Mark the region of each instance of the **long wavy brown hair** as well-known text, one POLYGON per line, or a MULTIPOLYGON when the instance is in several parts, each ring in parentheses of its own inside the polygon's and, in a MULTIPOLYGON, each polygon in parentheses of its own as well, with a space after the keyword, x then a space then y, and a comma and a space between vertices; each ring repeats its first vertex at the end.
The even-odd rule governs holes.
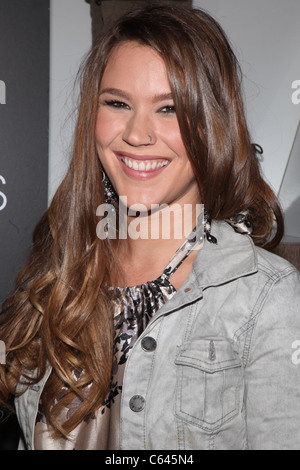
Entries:
POLYGON ((118 266, 115 241, 98 239, 96 235, 96 208, 105 201, 99 160, 95 146, 95 128, 101 79, 110 55, 116 46, 127 41, 134 41, 152 48, 160 54, 166 65, 182 137, 196 176, 202 201, 211 219, 226 219, 245 210, 252 219, 254 243, 268 248, 274 246, 280 241, 283 231, 282 213, 276 197, 271 189, 262 178, 258 160, 248 132, 243 105, 240 70, 234 53, 224 33, 216 21, 204 11, 188 9, 173 5, 149 6, 129 12, 98 40, 88 56, 81 73, 81 96, 70 167, 51 204, 34 231, 32 252, 28 263, 19 274, 15 293, 3 305, 4 320, 0 329, 0 338, 5 342, 7 350, 7 364, 1 368, 0 397, 4 404, 10 394, 18 394, 17 385, 25 379, 31 384, 39 381, 45 373, 48 364, 52 367, 52 373, 46 384, 42 397, 47 419, 59 435, 67 435, 86 417, 102 405, 108 390, 111 373, 113 338, 112 314, 105 287, 110 281, 111 265, 118 266), (81 405, 68 421, 60 425, 56 419, 60 409, 76 396, 81 398, 81 405), (63 385, 68 389, 63 400, 54 406, 54 402, 63 385), (92 384, 86 397, 83 391, 88 384, 92 384))

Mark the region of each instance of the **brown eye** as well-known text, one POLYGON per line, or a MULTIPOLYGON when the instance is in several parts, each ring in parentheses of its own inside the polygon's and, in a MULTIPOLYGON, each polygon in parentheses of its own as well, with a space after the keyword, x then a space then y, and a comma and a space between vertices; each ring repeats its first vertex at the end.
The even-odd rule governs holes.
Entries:
POLYGON ((164 114, 175 114, 176 112, 175 107, 173 106, 164 106, 164 107, 160 109, 160 112, 164 114))
POLYGON ((105 100, 105 105, 108 106, 118 109, 130 109, 130 108, 126 103, 116 100, 107 100, 106 102, 105 100))

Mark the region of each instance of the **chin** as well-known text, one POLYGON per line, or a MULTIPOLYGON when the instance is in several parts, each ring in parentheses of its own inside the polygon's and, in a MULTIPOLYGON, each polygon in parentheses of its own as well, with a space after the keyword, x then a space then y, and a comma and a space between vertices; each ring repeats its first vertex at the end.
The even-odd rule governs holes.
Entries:
POLYGON ((126 196, 119 196, 120 206, 126 207, 132 211, 133 212, 145 213, 146 216, 150 210, 151 211, 153 203, 154 204, 156 204, 154 198, 151 198, 151 202, 150 203, 149 198, 140 197, 140 198, 135 195, 134 197, 126 196))

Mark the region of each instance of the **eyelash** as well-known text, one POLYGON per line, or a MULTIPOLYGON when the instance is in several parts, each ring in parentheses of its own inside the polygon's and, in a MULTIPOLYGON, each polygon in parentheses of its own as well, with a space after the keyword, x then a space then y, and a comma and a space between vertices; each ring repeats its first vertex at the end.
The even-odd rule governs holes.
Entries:
MULTIPOLYGON (((130 106, 123 102, 116 100, 106 100, 105 103, 106 106, 109 106, 118 109, 130 109, 130 106)), ((163 107, 158 111, 164 114, 175 114, 176 112, 175 107, 173 106, 165 106, 163 107)))
POLYGON ((116 100, 107 100, 106 102, 105 100, 105 105, 113 107, 118 109, 129 108, 131 108, 128 105, 120 101, 116 100))

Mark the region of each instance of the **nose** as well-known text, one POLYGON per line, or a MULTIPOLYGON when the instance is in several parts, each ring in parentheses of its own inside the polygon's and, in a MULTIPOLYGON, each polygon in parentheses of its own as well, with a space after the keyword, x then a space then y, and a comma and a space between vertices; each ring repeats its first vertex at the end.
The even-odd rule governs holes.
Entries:
POLYGON ((124 141, 131 146, 137 147, 142 146, 146 146, 153 145, 156 141, 155 133, 149 117, 136 113, 128 120, 122 136, 124 141))

